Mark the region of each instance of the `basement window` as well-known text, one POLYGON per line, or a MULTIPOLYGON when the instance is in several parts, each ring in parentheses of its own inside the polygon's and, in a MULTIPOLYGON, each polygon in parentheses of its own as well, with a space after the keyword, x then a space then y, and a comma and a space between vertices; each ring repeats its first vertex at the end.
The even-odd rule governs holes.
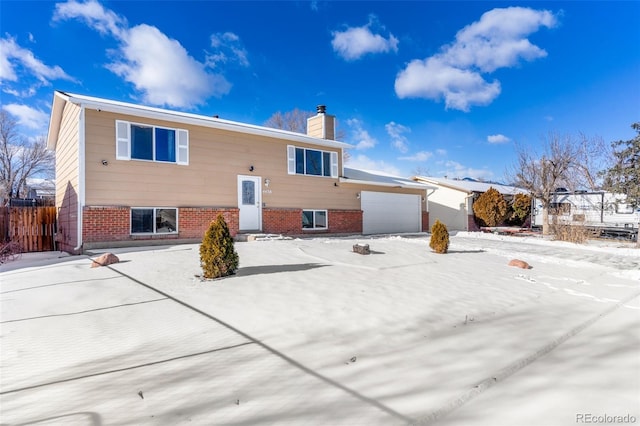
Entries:
POLYGON ((302 210, 302 229, 327 229, 327 210, 302 210))
POLYGON ((131 208, 131 234, 166 234, 177 233, 177 208, 131 208))

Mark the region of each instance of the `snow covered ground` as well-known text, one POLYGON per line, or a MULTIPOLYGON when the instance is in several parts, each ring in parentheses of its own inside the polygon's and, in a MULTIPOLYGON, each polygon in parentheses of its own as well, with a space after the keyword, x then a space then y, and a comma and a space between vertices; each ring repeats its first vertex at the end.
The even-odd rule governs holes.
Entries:
POLYGON ((581 246, 529 237, 513 237, 476 233, 459 233, 451 238, 450 253, 443 256, 429 252, 427 234, 387 237, 316 238, 235 243, 242 264, 236 276, 214 281, 199 280, 198 245, 108 250, 118 255, 121 263, 91 270, 89 257, 54 253, 29 255, 0 267, 1 317, 0 424, 255 425, 377 425, 410 424, 461 425, 573 425, 598 416, 627 416, 640 423, 640 249, 621 242, 599 242, 581 246), (506 265, 514 257, 530 263, 533 269, 523 270, 506 265), (370 256, 351 252, 354 243, 370 244, 370 256))

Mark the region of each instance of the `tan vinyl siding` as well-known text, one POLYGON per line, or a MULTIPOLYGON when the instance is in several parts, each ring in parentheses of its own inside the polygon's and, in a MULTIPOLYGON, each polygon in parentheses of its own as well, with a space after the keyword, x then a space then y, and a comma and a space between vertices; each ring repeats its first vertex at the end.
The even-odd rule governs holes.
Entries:
POLYGON ((326 139, 335 140, 335 117, 331 115, 325 114, 319 114, 309 118, 307 122, 307 133, 309 136, 326 139))
POLYGON ((86 165, 86 205, 99 205, 190 207, 202 206, 237 207, 237 175, 261 176, 262 180, 262 200, 265 208, 333 209, 360 210, 360 202, 356 195, 361 191, 395 192, 425 195, 425 191, 418 189, 406 189, 342 183, 336 178, 288 174, 287 145, 338 153, 339 170, 342 170, 342 154, 340 150, 253 135, 189 125, 177 125, 172 123, 91 110, 86 110, 86 141, 85 145, 86 165), (116 119, 144 124, 186 129, 189 133, 189 166, 138 160, 115 160, 115 123, 116 119), (102 165, 102 160, 107 160, 108 166, 102 165), (254 172, 249 171, 250 166, 254 166, 254 172), (267 178, 270 186, 264 185, 267 178))
MULTIPOLYGON (((237 206, 237 175, 253 175, 263 177, 263 202, 269 207, 346 208, 354 204, 334 195, 341 192, 334 184, 339 179, 326 177, 287 175, 287 141, 202 127, 178 125, 171 123, 90 110, 86 110, 86 205, 173 206, 237 206), (171 128, 183 128, 189 131, 189 166, 175 164, 133 160, 115 160, 115 119, 171 128), (271 186, 265 188, 264 181, 268 177, 271 186), (107 160, 108 166, 102 165, 102 160, 107 160), (248 171, 253 164, 254 172, 248 171)), ((296 144, 295 146, 332 151, 307 144, 296 144)), ((334 149, 339 155, 339 171, 342 163, 340 150, 334 149)))
POLYGON ((79 134, 80 108, 76 105, 68 103, 65 105, 56 147, 56 205, 59 211, 59 221, 58 232, 65 242, 73 247, 78 244, 77 229, 77 223, 79 191, 79 134))

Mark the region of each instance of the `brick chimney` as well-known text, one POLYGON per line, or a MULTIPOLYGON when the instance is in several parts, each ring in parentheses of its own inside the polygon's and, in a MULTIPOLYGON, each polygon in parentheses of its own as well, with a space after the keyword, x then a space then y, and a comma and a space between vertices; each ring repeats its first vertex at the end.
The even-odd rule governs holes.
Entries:
POLYGON ((326 114, 326 105, 318 105, 316 115, 307 119, 307 135, 314 137, 325 139, 335 140, 335 116, 326 114))

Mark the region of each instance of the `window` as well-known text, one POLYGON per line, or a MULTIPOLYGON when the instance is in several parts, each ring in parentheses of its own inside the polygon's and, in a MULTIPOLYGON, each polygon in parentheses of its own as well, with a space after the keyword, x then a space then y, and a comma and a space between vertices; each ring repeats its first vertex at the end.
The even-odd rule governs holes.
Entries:
POLYGON ((571 211, 571 204, 569 203, 550 203, 549 208, 549 214, 556 215, 569 215, 571 211))
POLYGON ((288 146, 288 174, 299 174, 317 176, 338 177, 338 152, 326 151, 288 146))
POLYGON ((116 158, 120 160, 142 160, 175 163, 184 165, 188 164, 188 131, 181 129, 172 129, 153 126, 122 121, 116 121, 116 158))
POLYGON ((131 208, 131 234, 160 234, 177 233, 177 208, 131 208))
POLYGON ((327 210, 303 210, 302 215, 302 229, 327 229, 327 210))

